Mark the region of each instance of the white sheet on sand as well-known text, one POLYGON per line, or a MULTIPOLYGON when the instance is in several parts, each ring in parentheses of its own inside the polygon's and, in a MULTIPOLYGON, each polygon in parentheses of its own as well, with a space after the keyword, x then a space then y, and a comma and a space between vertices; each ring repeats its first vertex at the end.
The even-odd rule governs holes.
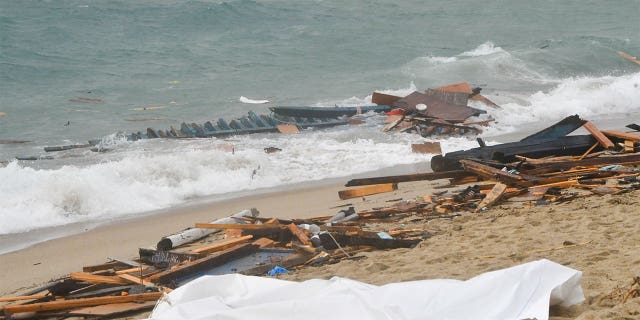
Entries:
POLYGON ((302 282, 294 282, 271 278, 247 276, 235 274, 201 277, 177 289, 160 299, 151 315, 150 319, 236 319, 240 320, 255 319, 319 319, 326 320, 349 319, 489 319, 548 319, 549 306, 557 304, 567 306, 581 302, 584 298, 580 284, 581 272, 544 259, 501 270, 485 273, 466 281, 450 280, 428 280, 393 283, 381 286, 372 285, 344 278, 335 277, 329 280, 314 279, 302 282))

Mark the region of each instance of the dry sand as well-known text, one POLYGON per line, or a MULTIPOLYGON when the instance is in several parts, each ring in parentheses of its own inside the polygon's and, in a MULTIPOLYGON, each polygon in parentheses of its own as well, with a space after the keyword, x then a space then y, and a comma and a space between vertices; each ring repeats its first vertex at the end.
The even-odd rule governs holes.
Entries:
MULTIPOLYGON (((281 278, 292 280, 341 276, 375 284, 414 280, 442 278, 467 279, 484 272, 505 268, 530 261, 545 258, 582 271, 586 302, 570 308, 555 308, 551 310, 552 319, 640 319, 640 298, 634 298, 621 305, 621 297, 634 276, 640 275, 640 190, 625 194, 581 198, 568 203, 556 204, 535 207, 525 203, 502 204, 484 213, 465 213, 451 220, 433 220, 426 222, 400 222, 395 228, 424 228, 434 235, 412 249, 400 249, 362 253, 363 259, 342 261, 336 264, 302 268, 281 278)), ((70 272, 81 270, 82 266, 104 262, 109 257, 128 259, 135 258, 138 247, 153 245, 162 236, 192 225, 196 222, 203 222, 251 207, 259 208, 262 216, 295 217, 332 215, 340 210, 332 207, 352 203, 358 211, 378 207, 385 207, 401 198, 407 200, 426 195, 438 182, 400 183, 398 191, 355 199, 339 200, 336 193, 342 186, 329 186, 268 194, 191 207, 101 227, 81 234, 45 242, 26 249, 0 256, 0 280, 3 294, 16 292, 70 272)), ((379 229, 388 230, 390 225, 381 225, 379 229)))

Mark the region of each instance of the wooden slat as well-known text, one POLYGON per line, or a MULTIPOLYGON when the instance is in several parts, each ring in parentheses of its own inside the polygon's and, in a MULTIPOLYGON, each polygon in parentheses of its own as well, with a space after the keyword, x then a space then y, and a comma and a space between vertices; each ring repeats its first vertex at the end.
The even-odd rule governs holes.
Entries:
POLYGON ((89 273, 81 272, 71 272, 70 275, 71 279, 88 282, 89 283, 95 283, 118 284, 126 284, 126 281, 116 276, 108 276, 94 275, 89 273))
POLYGON ((288 228, 295 237, 304 245, 311 245, 311 242, 309 238, 303 231, 298 228, 296 224, 292 223, 287 226, 288 228))
POLYGON ((629 140, 625 140, 624 143, 624 151, 630 153, 634 152, 635 148, 634 147, 634 141, 629 140))
POLYGON ((117 275, 130 273, 135 272, 140 272, 145 270, 149 268, 149 266, 144 266, 140 267, 136 267, 123 270, 116 271, 115 274, 117 275))
POLYGON ((502 183, 497 183, 486 197, 480 202, 475 210, 475 212, 480 212, 483 208, 487 207, 488 208, 499 200, 505 192, 508 186, 502 183))
POLYGON ((589 133, 591 133, 602 146, 607 149, 611 149, 615 147, 614 143, 608 138, 599 130, 597 128, 592 122, 587 121, 583 126, 589 133))
POLYGON ((222 224, 200 223, 196 223, 194 228, 213 229, 228 229, 251 230, 260 230, 267 229, 282 228, 278 225, 268 224, 222 224))
POLYGON ((388 183, 386 184, 380 184, 376 185, 366 186, 360 188, 348 190, 343 190, 338 192, 339 198, 343 200, 353 198, 375 194, 389 192, 397 190, 397 183, 388 183))
POLYGON ((222 242, 217 243, 207 246, 191 250, 192 253, 207 254, 214 252, 220 251, 228 248, 234 245, 245 242, 253 238, 251 234, 237 238, 232 238, 222 242))
POLYGON ((640 142, 640 135, 632 133, 628 133, 616 130, 601 130, 602 133, 607 136, 614 137, 626 140, 630 140, 636 142, 640 142))
POLYGON ((55 301, 21 305, 10 305, 4 307, 4 314, 9 315, 25 312, 33 312, 61 310, 80 307, 84 307, 109 304, 142 301, 154 301, 158 299, 162 296, 163 292, 153 292, 149 293, 135 294, 124 296, 116 296, 98 297, 82 299, 64 300, 55 301))

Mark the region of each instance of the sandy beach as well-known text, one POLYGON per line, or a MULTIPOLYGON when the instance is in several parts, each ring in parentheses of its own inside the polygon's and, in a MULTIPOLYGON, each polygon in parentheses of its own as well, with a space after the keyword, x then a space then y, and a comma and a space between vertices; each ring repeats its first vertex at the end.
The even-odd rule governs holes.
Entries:
MULTIPOLYGON (((569 308, 551 308, 551 319, 636 319, 640 313, 640 298, 633 298, 622 304, 622 298, 640 268, 640 223, 637 218, 640 190, 625 194, 587 197, 566 203, 536 206, 521 202, 504 203, 484 213, 462 212, 460 217, 417 222, 406 219, 397 223, 396 228, 422 228, 433 235, 414 248, 361 253, 364 258, 353 260, 344 260, 336 264, 302 268, 281 277, 290 280, 303 280, 314 278, 346 277, 378 285, 392 282, 440 278, 467 279, 484 272, 505 268, 526 262, 545 258, 583 272, 583 287, 586 299, 582 304, 569 308)), ((340 209, 334 207, 350 203, 359 210, 388 206, 390 202, 423 196, 444 181, 403 183, 393 192, 340 201, 336 192, 345 188, 340 185, 291 190, 246 197, 214 203, 195 205, 150 216, 113 223, 86 232, 41 243, 28 248, 0 256, 2 294, 15 294, 73 271, 81 270, 82 266, 105 262, 107 258, 134 259, 139 247, 153 246, 163 235, 191 226, 196 222, 206 221, 252 207, 258 208, 264 217, 305 217, 331 215, 340 209)), ((394 228, 386 224, 378 228, 394 228)))

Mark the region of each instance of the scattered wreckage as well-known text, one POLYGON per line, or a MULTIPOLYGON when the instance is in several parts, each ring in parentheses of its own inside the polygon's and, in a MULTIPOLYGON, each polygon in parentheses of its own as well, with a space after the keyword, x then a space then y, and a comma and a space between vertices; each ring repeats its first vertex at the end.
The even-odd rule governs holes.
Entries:
POLYGON ((413 247, 431 236, 424 224, 431 219, 450 219, 464 212, 482 212, 503 201, 514 201, 539 205, 565 201, 591 195, 614 194, 640 189, 640 126, 632 124, 627 127, 635 131, 598 130, 594 124, 577 116, 571 116, 518 142, 487 146, 479 139, 480 147, 434 157, 432 164, 434 172, 395 176, 364 178, 350 180, 337 196, 344 200, 397 190, 400 183, 412 181, 449 179, 443 189, 416 199, 393 199, 390 206, 357 211, 355 205, 347 204, 335 214, 316 218, 288 219, 260 217, 257 209, 247 209, 225 218, 205 223, 196 223, 193 227, 161 238, 154 247, 139 249, 136 260, 111 260, 99 265, 86 266, 80 271, 19 295, 0 298, 0 310, 6 319, 13 317, 35 318, 108 317, 151 309, 164 292, 168 292, 200 276, 233 273, 249 275, 274 275, 298 268, 337 262, 344 259, 360 259, 359 252, 413 247), (581 126, 591 134, 573 136, 567 135, 581 126))

